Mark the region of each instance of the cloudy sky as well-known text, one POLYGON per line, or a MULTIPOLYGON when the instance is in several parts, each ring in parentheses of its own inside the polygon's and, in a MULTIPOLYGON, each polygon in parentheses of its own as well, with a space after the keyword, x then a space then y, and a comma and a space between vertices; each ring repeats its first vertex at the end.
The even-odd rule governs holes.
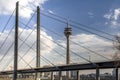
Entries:
MULTIPOLYGON (((119 6, 120 1, 118 0, 107 0, 103 1, 93 0, 61 0, 19 0, 19 32, 19 64, 19 68, 25 68, 26 64, 28 69, 29 66, 30 67, 35 67, 36 47, 36 6, 40 6, 41 12, 40 20, 41 28, 41 60, 41 64, 42 66, 47 65, 58 65, 67 63, 66 62, 65 56, 66 58, 66 38, 64 35, 64 28, 67 27, 67 20, 69 23, 69 25, 72 29, 72 34, 70 38, 70 47, 71 63, 88 63, 87 59, 88 60, 92 62, 105 61, 112 60, 112 58, 116 50, 113 46, 113 44, 114 36, 119 34, 120 28, 120 4, 119 6)), ((1 70, 12 69, 13 65, 14 46, 13 41, 14 43, 14 36, 15 14, 15 4, 18 0, 0 0, 0 32, 0 64, 1 70)))

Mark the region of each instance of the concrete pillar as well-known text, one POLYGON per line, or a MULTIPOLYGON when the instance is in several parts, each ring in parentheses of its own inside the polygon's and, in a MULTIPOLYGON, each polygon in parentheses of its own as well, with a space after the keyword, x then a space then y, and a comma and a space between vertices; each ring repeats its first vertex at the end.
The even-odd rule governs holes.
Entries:
POLYGON ((71 71, 66 71, 66 80, 69 80, 71 77, 71 71))
POLYGON ((62 74, 60 70, 59 72, 59 78, 58 76, 59 79, 57 80, 62 80, 62 74))
POLYGON ((96 68, 96 80, 100 80, 100 73, 99 68, 96 68))
POLYGON ((41 80, 40 77, 40 73, 37 72, 37 76, 36 80, 41 80))
POLYGON ((51 74, 51 80, 54 80, 54 75, 52 71, 51 74))
POLYGON ((80 74, 78 69, 77 72, 77 80, 80 80, 80 74))
POLYGON ((115 80, 118 80, 118 68, 115 68, 115 72, 116 78, 115 80))

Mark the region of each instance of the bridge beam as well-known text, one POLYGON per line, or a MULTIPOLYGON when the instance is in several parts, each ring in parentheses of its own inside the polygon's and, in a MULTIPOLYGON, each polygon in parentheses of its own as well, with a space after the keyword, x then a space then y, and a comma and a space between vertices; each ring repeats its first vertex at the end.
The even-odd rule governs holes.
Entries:
MULTIPOLYGON (((19 74, 20 73, 30 73, 43 72, 47 72, 54 71, 52 72, 57 71, 66 71, 79 70, 85 70, 96 69, 97 67, 90 63, 85 63, 87 64, 74 64, 64 65, 52 67, 39 68, 25 69, 17 70, 19 74)), ((100 65, 99 68, 100 69, 106 69, 115 68, 115 63, 114 65, 115 61, 111 61, 109 62, 99 62, 94 64, 100 65)), ((0 75, 11 74, 13 74, 13 71, 0 71, 0 75)), ((120 65, 116 66, 119 68, 120 68, 120 65)))

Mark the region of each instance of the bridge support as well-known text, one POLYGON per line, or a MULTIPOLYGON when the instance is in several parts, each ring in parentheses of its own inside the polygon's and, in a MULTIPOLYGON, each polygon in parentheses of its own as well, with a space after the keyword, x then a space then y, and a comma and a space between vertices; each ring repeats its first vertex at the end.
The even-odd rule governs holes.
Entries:
POLYGON ((99 68, 96 68, 96 80, 100 80, 100 72, 99 68))
POLYGON ((41 80, 40 77, 40 73, 37 72, 36 75, 36 79, 34 80, 41 80))
POLYGON ((59 76, 58 80, 62 80, 62 73, 63 72, 59 71, 59 76))
POLYGON ((69 80, 71 77, 71 71, 66 71, 66 80, 69 80))
POLYGON ((120 79, 118 77, 118 68, 115 68, 115 76, 116 74, 115 78, 116 76, 115 80, 116 80, 120 79))
POLYGON ((54 75, 52 71, 51 74, 51 80, 54 80, 54 75))
POLYGON ((79 72, 81 71, 77 70, 77 80, 80 80, 80 73, 79 72))

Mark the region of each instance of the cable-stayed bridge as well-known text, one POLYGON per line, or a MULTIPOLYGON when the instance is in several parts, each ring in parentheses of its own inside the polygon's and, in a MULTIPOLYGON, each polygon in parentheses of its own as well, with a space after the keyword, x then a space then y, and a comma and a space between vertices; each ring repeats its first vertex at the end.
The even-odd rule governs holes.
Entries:
MULTIPOLYGON (((26 76, 35 76, 30 80, 40 79, 43 72, 51 72, 51 76, 50 79, 52 80, 56 80, 54 75, 53 74, 54 72, 58 72, 57 80, 62 80, 62 72, 66 73, 66 75, 65 80, 71 80, 70 77, 71 72, 69 71, 76 71, 76 80, 80 80, 80 70, 87 70, 94 69, 96 74, 95 79, 96 80, 100 80, 100 69, 114 69, 115 73, 115 78, 113 79, 118 80, 118 75, 119 61, 112 58, 110 55, 114 53, 114 51, 112 48, 113 39, 114 35, 111 34, 104 31, 99 30, 79 23, 75 21, 71 20, 66 21, 67 19, 58 15, 51 13, 42 11, 41 12, 39 7, 37 7, 37 10, 33 10, 33 13, 34 12, 29 20, 25 20, 24 18, 19 18, 19 7, 17 2, 16 7, 16 8, 11 15, 5 25, 1 31, 0 38, 1 36, 0 50, 2 55, 0 58, 1 69, 0 74, 3 79, 7 76, 8 80, 13 79, 13 80, 17 80, 20 78, 17 76, 23 76, 26 74, 30 74, 26 76), (12 74, 13 74, 12 78, 8 76, 12 74), (100 42, 104 43, 100 46, 100 42), (15 23, 13 23, 13 20, 15 20, 15 23), (92 41, 88 40, 92 38, 92 41), (15 16, 14 18, 14 14, 15 12, 15 16), (79 33, 81 34, 83 35, 79 35, 79 33), (93 43, 97 43, 96 45, 93 43), (85 32, 84 34, 82 33, 85 32)), ((19 6, 26 9, 29 9, 21 5, 19 6)))

